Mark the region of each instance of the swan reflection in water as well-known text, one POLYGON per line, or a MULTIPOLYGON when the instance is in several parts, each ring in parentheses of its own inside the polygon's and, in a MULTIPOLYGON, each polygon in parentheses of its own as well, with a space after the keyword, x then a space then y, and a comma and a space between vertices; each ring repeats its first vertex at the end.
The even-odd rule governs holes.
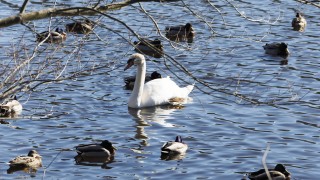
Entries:
MULTIPOLYGON (((182 109, 184 107, 180 105, 161 105, 163 106, 158 106, 140 109, 130 108, 129 106, 128 110, 129 114, 134 117, 137 122, 137 129, 142 129, 138 127, 141 126, 141 127, 150 126, 147 121, 150 121, 158 124, 164 127, 173 127, 177 126, 171 123, 165 121, 172 116, 169 116, 175 111, 178 109, 182 109)), ((137 133, 136 138, 140 139, 141 138, 147 138, 146 133, 145 135, 144 130, 137 130, 137 133)))
MULTIPOLYGON (((136 133, 135 138, 138 139, 142 140, 141 145, 142 146, 146 146, 148 145, 147 138, 148 140, 148 136, 146 133, 144 128, 150 126, 149 122, 155 123, 167 128, 174 127, 178 126, 177 125, 167 122, 167 118, 168 120, 173 112, 184 107, 180 105, 178 106, 168 105, 164 105, 166 106, 158 106, 147 108, 140 109, 130 108, 129 106, 128 110, 129 114, 135 118, 133 119, 137 122, 136 129, 136 133)), ((161 159, 164 160, 179 160, 185 157, 185 153, 181 154, 165 155, 161 155, 161 159)), ((140 148, 138 149, 131 149, 134 151, 139 153, 143 153, 142 150, 144 149, 140 148)))

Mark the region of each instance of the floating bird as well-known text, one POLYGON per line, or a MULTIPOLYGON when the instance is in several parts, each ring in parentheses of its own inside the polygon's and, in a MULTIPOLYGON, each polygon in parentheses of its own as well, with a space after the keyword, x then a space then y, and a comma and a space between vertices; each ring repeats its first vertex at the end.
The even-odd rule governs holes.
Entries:
MULTIPOLYGON (((126 77, 124 80, 126 85, 125 86, 127 90, 133 90, 134 85, 136 77, 134 76, 129 76, 131 77, 126 77)), ((162 78, 161 74, 156 71, 155 71, 150 75, 146 75, 145 78, 145 82, 147 82, 154 79, 162 78)))
POLYGON ((192 42, 193 39, 195 35, 195 32, 191 24, 189 23, 185 24, 187 25, 171 26, 169 26, 165 28, 166 33, 166 37, 171 40, 176 41, 183 41, 188 40, 188 42, 192 42))
POLYGON ((289 55, 290 53, 288 49, 288 45, 282 42, 283 43, 279 43, 275 42, 276 43, 272 43, 270 44, 266 43, 263 47, 265 51, 266 54, 274 55, 283 56, 285 57, 289 55))
MULTIPOLYGON (((274 169, 268 169, 269 172, 272 179, 273 180, 290 180, 290 173, 288 172, 283 164, 277 164, 274 169)), ((268 180, 268 177, 266 172, 265 169, 261 169, 255 172, 249 173, 249 179, 254 180, 268 180)))
POLYGON ((305 28, 307 24, 307 23, 306 19, 299 13, 296 13, 296 17, 294 19, 293 17, 292 24, 293 30, 302 32, 302 30, 303 32, 305 28))
POLYGON ((48 32, 50 31, 46 31, 39 34, 37 34, 37 42, 41 42, 44 41, 46 43, 60 43, 66 40, 67 34, 60 28, 56 28, 56 30, 54 31, 48 32))
POLYGON ((6 117, 10 117, 8 116, 14 117, 15 115, 19 115, 22 111, 22 106, 17 99, 18 98, 14 95, 7 100, 3 102, 0 106, 0 118, 1 116, 6 117))
POLYGON ((182 102, 186 100, 189 94, 193 89, 195 85, 189 85, 185 87, 181 88, 173 81, 169 78, 171 77, 156 79, 152 80, 144 84, 145 80, 146 68, 146 63, 145 58, 142 54, 136 53, 131 55, 124 70, 126 70, 134 65, 138 66, 137 67, 137 72, 134 87, 128 102, 128 106, 132 108, 137 108, 150 107, 160 105, 171 104, 178 100, 182 102))
POLYGON ((163 46, 160 40, 158 39, 152 40, 144 39, 140 40, 142 41, 135 41, 134 43, 135 47, 135 51, 140 52, 145 54, 156 58, 160 58, 162 57, 164 53, 163 50, 163 46))
POLYGON ((66 30, 67 32, 71 32, 81 34, 87 34, 91 32, 92 31, 95 24, 94 22, 88 19, 86 19, 82 22, 83 21, 78 21, 71 23, 67 24, 66 26, 66 30))
POLYGON ((9 162, 9 166, 12 168, 31 168, 35 169, 41 167, 42 167, 42 161, 41 157, 36 150, 30 150, 27 156, 19 156, 15 158, 10 161, 9 162))
POLYGON ((188 145, 182 142, 182 140, 181 136, 176 136, 175 142, 171 141, 164 143, 164 144, 161 149, 161 153, 168 154, 185 154, 186 150, 188 149, 188 145))
POLYGON ((92 144, 82 145, 76 146, 76 152, 79 154, 74 158, 78 161, 81 161, 96 162, 96 160, 103 159, 105 163, 106 162, 112 160, 115 154, 115 152, 116 148, 112 145, 112 143, 107 140, 103 140, 100 144, 92 144))

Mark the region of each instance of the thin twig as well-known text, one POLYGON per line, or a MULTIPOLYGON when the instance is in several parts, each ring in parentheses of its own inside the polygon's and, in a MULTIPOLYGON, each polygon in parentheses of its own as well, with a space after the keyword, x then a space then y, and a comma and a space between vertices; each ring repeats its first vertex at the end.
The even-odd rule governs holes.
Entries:
POLYGON ((268 142, 267 147, 263 155, 262 162, 263 166, 268 177, 268 180, 272 180, 271 176, 267 167, 266 161, 267 155, 270 149, 270 146, 268 142))

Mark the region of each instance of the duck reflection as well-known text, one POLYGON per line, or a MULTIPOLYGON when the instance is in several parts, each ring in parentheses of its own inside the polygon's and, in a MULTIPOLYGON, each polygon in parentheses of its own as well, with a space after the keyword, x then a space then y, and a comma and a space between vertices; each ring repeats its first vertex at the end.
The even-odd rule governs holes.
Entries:
POLYGON ((170 160, 180 160, 184 158, 186 154, 187 153, 175 154, 169 154, 161 153, 161 157, 160 155, 161 160, 169 161, 170 160))
POLYGON ((7 174, 11 174, 18 171, 22 171, 29 174, 34 175, 36 174, 37 170, 37 169, 29 167, 9 167, 11 168, 7 169, 7 174))
POLYGON ((75 160, 77 165, 90 166, 99 166, 104 169, 111 169, 111 167, 106 166, 114 161, 114 157, 109 158, 105 157, 88 157, 84 158, 80 155, 78 155, 74 157, 75 160))

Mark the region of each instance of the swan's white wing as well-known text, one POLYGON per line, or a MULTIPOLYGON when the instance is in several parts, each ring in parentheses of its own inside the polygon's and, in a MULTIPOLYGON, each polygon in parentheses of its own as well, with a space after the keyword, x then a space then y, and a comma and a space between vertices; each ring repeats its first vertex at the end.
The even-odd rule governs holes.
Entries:
POLYGON ((173 81, 168 77, 167 78, 155 79, 145 84, 144 87, 142 96, 141 107, 145 107, 157 105, 167 104, 169 103, 169 99, 177 97, 182 98, 187 98, 189 93, 193 90, 193 86, 189 86, 181 88, 173 81))

